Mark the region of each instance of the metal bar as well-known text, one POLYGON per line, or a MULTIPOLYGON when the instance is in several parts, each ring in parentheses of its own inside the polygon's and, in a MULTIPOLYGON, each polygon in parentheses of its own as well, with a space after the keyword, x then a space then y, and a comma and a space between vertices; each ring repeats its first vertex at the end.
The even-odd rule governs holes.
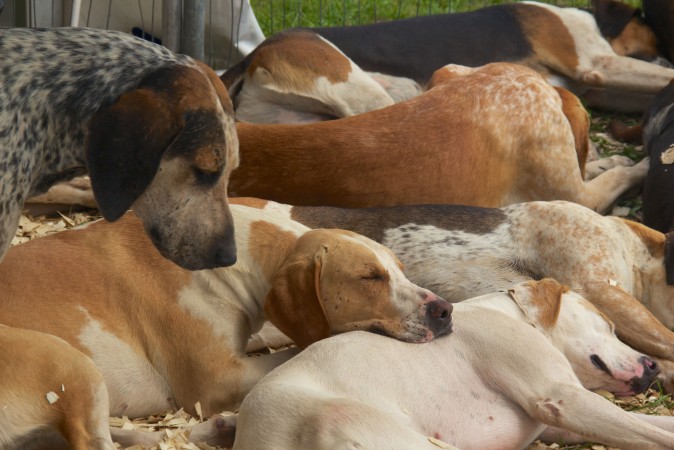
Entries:
POLYGON ((196 59, 204 61, 205 27, 205 0, 191 0, 184 3, 183 35, 182 52, 196 59))
POLYGON ((163 38, 162 42, 165 47, 174 52, 180 53, 182 51, 181 46, 182 12, 182 0, 163 0, 162 7, 162 24, 163 38))

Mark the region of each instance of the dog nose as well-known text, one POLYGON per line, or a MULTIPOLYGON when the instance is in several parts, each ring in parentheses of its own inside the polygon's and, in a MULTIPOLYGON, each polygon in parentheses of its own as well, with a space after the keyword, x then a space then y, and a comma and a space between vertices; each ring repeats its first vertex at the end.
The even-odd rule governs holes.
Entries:
POLYGON ((434 300, 426 303, 426 319, 429 327, 436 337, 445 334, 452 332, 452 321, 451 314, 453 310, 453 305, 445 300, 434 300))
POLYGON ((657 362, 646 356, 642 356, 641 359, 641 363, 644 368, 644 377, 652 378, 659 373, 660 368, 657 362))
POLYGON ((237 260, 237 251, 235 242, 222 245, 216 250, 214 257, 214 263, 215 267, 227 267, 235 264, 237 260))

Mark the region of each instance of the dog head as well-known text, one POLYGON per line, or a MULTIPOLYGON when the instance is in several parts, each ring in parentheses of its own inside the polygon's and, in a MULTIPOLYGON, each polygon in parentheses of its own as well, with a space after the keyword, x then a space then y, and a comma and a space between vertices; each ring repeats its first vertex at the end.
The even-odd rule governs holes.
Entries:
POLYGON ((621 2, 613 0, 592 0, 592 12, 602 35, 607 39, 613 49, 618 55, 631 57, 654 63, 660 57, 658 49, 659 44, 654 32, 642 19, 642 11, 621 2))
POLYGON ((97 112, 89 123, 86 159, 94 193, 102 214, 107 220, 116 221, 128 208, 133 208, 144 224, 146 231, 162 254, 186 269, 194 270, 232 265, 237 259, 231 216, 226 198, 229 173, 238 165, 238 146, 231 103, 223 86, 215 73, 201 63, 194 67, 175 65, 158 69, 146 76, 135 90, 123 94, 112 105, 97 112))
POLYGON ((551 279, 545 279, 538 282, 526 282, 515 286, 509 292, 530 323, 548 337, 553 345, 565 355, 584 387, 591 390, 603 389, 621 395, 629 395, 645 391, 654 380, 659 370, 657 363, 650 358, 634 350, 620 341, 615 334, 614 324, 587 300, 551 279))
POLYGON ((351 232, 336 230, 313 230, 302 235, 280 269, 273 278, 272 288, 265 302, 265 312, 268 319, 302 348, 316 341, 337 333, 355 330, 371 331, 409 342, 426 342, 438 336, 451 332, 451 319, 452 305, 429 291, 413 284, 403 276, 399 261, 387 248, 369 239, 351 232))

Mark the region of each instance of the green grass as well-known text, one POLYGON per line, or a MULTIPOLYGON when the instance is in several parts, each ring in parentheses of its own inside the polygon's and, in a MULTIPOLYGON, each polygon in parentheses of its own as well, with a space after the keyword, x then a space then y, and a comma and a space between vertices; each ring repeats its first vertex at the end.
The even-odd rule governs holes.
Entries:
MULTIPOLYGON (((251 4, 258 20, 266 36, 285 29, 300 26, 310 27, 348 25, 354 25, 432 14, 467 11, 490 5, 510 2, 510 0, 251 0, 251 4)), ((589 0, 542 0, 548 3, 552 3, 564 6, 585 7, 589 5, 589 0)), ((625 0, 634 5, 640 5, 640 0, 625 0)))

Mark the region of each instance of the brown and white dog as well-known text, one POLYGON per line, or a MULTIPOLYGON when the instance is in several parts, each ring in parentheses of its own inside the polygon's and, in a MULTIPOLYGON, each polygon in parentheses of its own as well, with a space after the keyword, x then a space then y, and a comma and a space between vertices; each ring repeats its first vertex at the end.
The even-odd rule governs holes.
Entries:
POLYGON ((303 123, 345 117, 384 107, 419 95, 423 89, 411 79, 376 73, 366 73, 331 43, 310 30, 297 29, 282 32, 268 38, 243 60, 220 76, 233 100, 237 120, 252 123, 303 123))
MULTIPOLYGON (((672 242, 662 234, 637 223, 615 217, 604 217, 570 202, 535 202, 513 205, 500 209, 491 209, 446 205, 408 206, 386 208, 350 209, 319 207, 293 207, 269 202, 260 204, 261 208, 277 211, 284 208, 288 218, 312 227, 334 227, 348 229, 369 237, 391 248, 405 265, 405 273, 413 282, 430 289, 449 301, 458 302, 476 296, 506 289, 517 282, 546 277, 554 278, 580 293, 614 322, 618 336, 635 349, 659 359, 666 387, 670 392, 674 386, 674 321, 674 286, 667 284, 667 274, 674 270, 674 262, 665 256, 671 252, 672 242)), ((615 371, 600 361, 596 361, 596 370, 615 371)))
POLYGON ((350 448, 386 450, 436 449, 441 448, 470 450, 521 449, 538 437, 571 443, 580 440, 592 440, 629 450, 674 449, 674 418, 649 416, 626 412, 597 395, 584 389, 568 361, 553 344, 555 338, 548 334, 557 318, 574 324, 580 317, 564 319, 566 304, 580 301, 577 295, 567 291, 555 281, 550 279, 520 283, 502 293, 491 294, 454 305, 456 331, 419 347, 367 333, 347 333, 317 342, 260 381, 243 401, 240 411, 234 448, 242 450, 291 450, 298 449, 331 450, 350 448))
MULTIPOLYGON (((106 383, 109 405, 105 396, 92 397, 86 408, 67 412, 70 420, 79 420, 86 414, 100 413, 138 417, 181 406, 193 414, 198 401, 205 416, 236 408, 250 388, 265 374, 294 354, 292 350, 248 359, 244 353, 249 336, 263 324, 264 314, 288 333, 287 326, 308 330, 296 339, 301 347, 334 333, 353 330, 368 330, 413 342, 424 342, 451 331, 451 305, 428 291, 411 284, 403 275, 396 257, 383 246, 351 232, 335 230, 311 230, 276 213, 239 205, 233 207, 239 260, 233 267, 189 272, 162 258, 146 236, 138 219, 129 213, 113 224, 100 222, 26 243, 10 249, 0 270, 0 323, 19 329, 33 330, 59 337, 92 359, 106 383)), ((13 377, 0 379, 1 400, 9 402, 9 409, 0 410, 0 447, 9 445, 22 435, 35 433, 51 422, 44 408, 33 408, 33 402, 46 403, 45 392, 21 390, 26 385, 44 386, 46 380, 70 393, 79 372, 53 373, 48 369, 59 353, 22 371, 23 383, 12 384, 13 377), (22 418, 22 427, 12 427, 10 416, 22 418)), ((29 345, 0 347, 3 374, 14 369, 11 362, 34 349, 29 345)), ((233 429, 222 419, 205 424, 219 445, 231 445, 233 429)), ((59 402, 47 411, 53 416, 59 409, 59 402)))
MULTIPOLYGON (((526 65, 538 71, 554 84, 569 88, 586 99, 592 106, 624 111, 643 111, 654 93, 674 76, 674 70, 635 60, 658 61, 658 41, 653 32, 643 21, 639 10, 613 0, 594 0, 591 13, 572 8, 561 8, 534 2, 493 6, 467 13, 445 14, 359 26, 287 30, 270 37, 245 58, 222 76, 235 105, 238 120, 256 123, 284 123, 322 120, 374 109, 390 102, 362 71, 361 67, 382 86, 396 102, 416 96, 428 83, 434 71, 448 63, 476 67, 492 62, 514 62, 526 65)), ((646 4, 651 10, 649 21, 656 31, 667 29, 652 4, 646 4)), ((671 33, 661 32, 661 43, 666 44, 671 40, 671 33)))
POLYGON ((647 169, 647 160, 632 167, 614 167, 587 182, 582 179, 588 147, 589 117, 577 98, 564 90, 557 91, 538 74, 523 66, 499 62, 475 69, 450 65, 436 72, 429 90, 416 98, 382 109, 337 120, 303 125, 258 125, 237 123, 240 146, 241 164, 231 175, 230 196, 253 196, 298 205, 321 205, 360 207, 430 203, 443 204, 465 204, 494 207, 523 201, 561 199, 577 202, 602 213, 623 193, 643 180, 647 169))

